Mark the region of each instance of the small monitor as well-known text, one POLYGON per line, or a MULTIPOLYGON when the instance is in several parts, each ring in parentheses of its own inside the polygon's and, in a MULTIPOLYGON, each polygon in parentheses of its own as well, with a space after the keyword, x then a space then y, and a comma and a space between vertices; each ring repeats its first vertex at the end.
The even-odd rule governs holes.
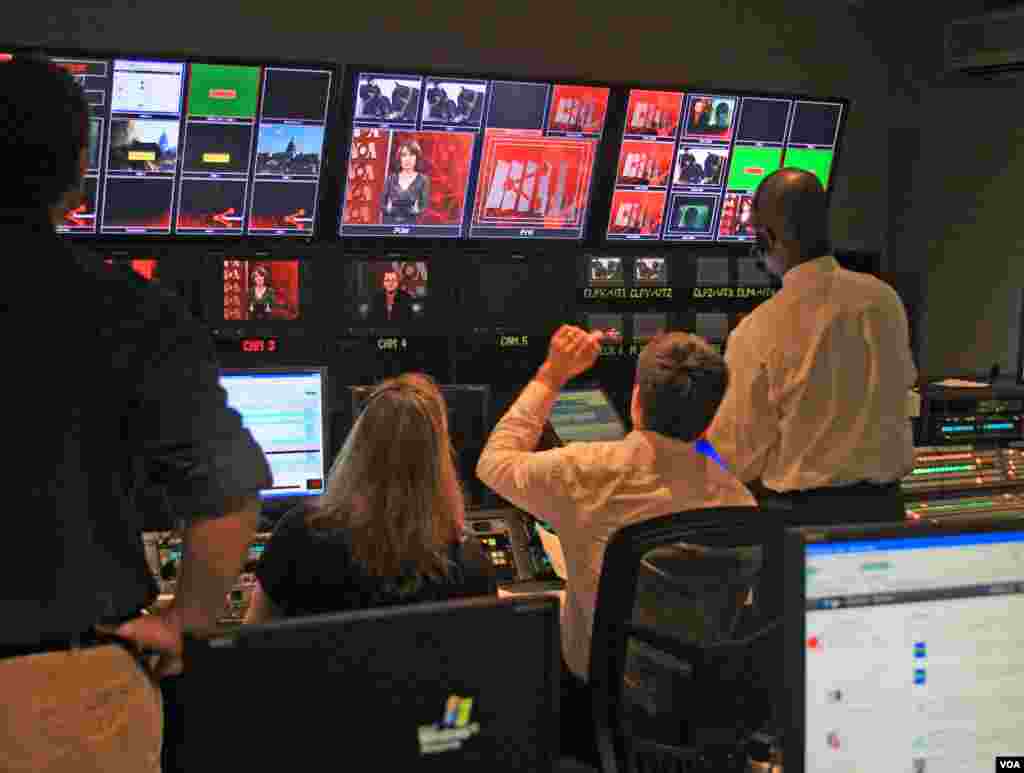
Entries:
POLYGON ((414 254, 389 259, 361 261, 350 264, 354 282, 351 317, 354 324, 367 327, 404 329, 409 332, 411 326, 427 317, 430 292, 430 275, 429 264, 414 254))
POLYGON ((787 532, 783 571, 788 573, 784 593, 787 615, 786 679, 795 711, 785 751, 786 769, 802 773, 892 770, 992 770, 996 757, 1018 751, 1024 688, 1024 517, 1018 514, 999 518, 955 518, 878 526, 794 529, 787 532))
POLYGON ((592 287, 607 286, 620 286, 624 284, 624 276, 623 259, 619 257, 592 256, 587 258, 587 284, 592 287))
POLYGON ((596 388, 563 390, 559 395, 552 409, 549 421, 555 435, 563 446, 571 442, 590 441, 614 441, 623 439, 626 435, 625 425, 608 397, 602 389, 596 388))
POLYGON ((223 321, 228 322, 278 321, 289 322, 301 319, 304 312, 303 306, 304 274, 309 265, 304 265, 297 259, 275 259, 252 257, 231 257, 223 259, 223 321))
POLYGON ((272 489, 259 492, 263 499, 279 499, 322 495, 325 485, 327 442, 326 418, 327 368, 314 367, 304 368, 290 368, 233 369, 222 370, 220 383, 227 393, 228 405, 240 413, 243 423, 263 450, 271 469, 274 482, 272 489))
POLYGON ((313 760, 335 757, 370 760, 382 771, 423 771, 514 773, 552 769, 558 749, 559 611, 555 598, 534 598, 524 600, 483 598, 443 603, 430 603, 284 620, 186 639, 184 656, 189 678, 189 750, 196 749, 189 769, 283 769, 294 764, 295 749, 302 748, 313 760), (288 709, 274 720, 273 744, 223 744, 223 740, 251 730, 251 708, 268 700, 288 709), (337 703, 339 710, 324 710, 337 703))

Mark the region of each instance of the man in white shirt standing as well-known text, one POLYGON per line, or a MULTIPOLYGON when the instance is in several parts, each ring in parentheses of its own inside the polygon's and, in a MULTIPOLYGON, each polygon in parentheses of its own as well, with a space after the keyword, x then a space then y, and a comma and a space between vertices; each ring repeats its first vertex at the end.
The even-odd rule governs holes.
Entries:
POLYGON ((564 752, 593 761, 593 724, 586 683, 597 589, 605 550, 611 536, 625 525, 676 512, 711 507, 756 505, 751 493, 715 458, 714 449, 701 440, 729 384, 725 361, 703 339, 684 333, 667 333, 654 338, 640 354, 630 411, 634 429, 622 441, 571 443, 564 447, 540 452, 534 451, 558 394, 570 380, 594 366, 603 334, 565 325, 553 335, 547 360, 495 427, 476 467, 479 479, 512 504, 550 523, 558 533, 565 556, 567 588, 562 630, 563 655, 567 669, 563 674, 562 733, 564 752))
POLYGON ((842 269, 830 252, 825 191, 814 174, 786 167, 766 177, 754 195, 754 226, 768 271, 782 278, 782 290, 747 316, 729 336, 726 355, 731 385, 707 435, 728 465, 767 505, 773 498, 790 511, 781 516, 784 522, 795 525, 898 521, 905 517, 899 481, 912 470, 914 454, 911 427, 906 408, 907 390, 917 382, 917 372, 910 353, 907 313, 898 295, 889 285, 872 276, 842 269))

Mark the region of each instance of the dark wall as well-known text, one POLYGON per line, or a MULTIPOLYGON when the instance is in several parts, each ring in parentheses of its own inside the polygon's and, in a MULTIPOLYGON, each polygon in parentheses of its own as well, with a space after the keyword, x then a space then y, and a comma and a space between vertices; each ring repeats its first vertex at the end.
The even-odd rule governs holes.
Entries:
POLYGON ((736 88, 791 90, 852 98, 853 107, 835 195, 834 229, 837 241, 851 247, 882 249, 887 218, 886 149, 887 70, 880 59, 881 50, 870 41, 859 11, 841 0, 767 0, 745 7, 736 0, 695 5, 661 0, 639 3, 563 2, 432 2, 401 0, 386 2, 194 2, 184 0, 173 3, 68 8, 44 3, 24 3, 6 21, 3 36, 24 43, 248 56, 333 59, 342 62, 462 70, 479 69, 525 76, 556 76, 600 80, 722 84, 736 88))
POLYGON ((1018 257, 1024 249, 1024 236, 1019 224, 1019 181, 1024 173, 1024 153, 1019 152, 1024 135, 1024 103, 1020 100, 1022 80, 992 83, 943 74, 943 26, 948 19, 983 13, 988 2, 960 2, 921 19, 889 13, 886 45, 891 46, 893 105, 890 140, 889 267, 906 288, 916 284, 921 294, 918 323, 921 367, 928 377, 937 379, 962 371, 986 371, 997 361, 1004 370, 1016 367, 1020 288, 1024 288, 1024 263, 1018 257), (971 117, 976 111, 986 119, 971 117))

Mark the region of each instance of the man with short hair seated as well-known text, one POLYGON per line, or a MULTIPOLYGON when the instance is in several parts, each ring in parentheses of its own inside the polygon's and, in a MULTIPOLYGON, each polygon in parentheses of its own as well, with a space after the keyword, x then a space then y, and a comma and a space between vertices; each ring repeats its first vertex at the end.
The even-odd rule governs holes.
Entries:
POLYGON ((553 336, 545 363, 496 426, 476 467, 479 479, 512 504, 551 524, 559 535, 565 555, 567 587, 562 633, 564 664, 562 718, 563 751, 592 761, 595 744, 586 682, 597 591, 605 549, 611 536, 624 526, 680 511, 725 506, 753 506, 756 502, 744 485, 720 464, 714 451, 702 438, 726 391, 729 376, 723 359, 702 338, 679 332, 660 334, 640 354, 630 411, 634 429, 621 441, 576 443, 542 452, 534 451, 559 392, 571 380, 595 364, 604 334, 564 325, 553 336))

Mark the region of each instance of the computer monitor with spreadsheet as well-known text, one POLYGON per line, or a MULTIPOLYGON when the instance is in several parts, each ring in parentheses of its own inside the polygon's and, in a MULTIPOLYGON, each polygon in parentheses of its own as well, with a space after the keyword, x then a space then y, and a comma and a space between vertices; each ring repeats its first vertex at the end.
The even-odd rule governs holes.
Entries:
POLYGON ((222 371, 220 383, 227 393, 228 404, 241 414, 243 424, 251 433, 266 455, 274 479, 273 488, 260 492, 263 499, 284 499, 321 495, 325 489, 326 419, 327 372, 325 367, 294 368, 231 369, 222 371))
POLYGON ((618 413, 604 391, 598 388, 572 389, 562 391, 556 400, 550 416, 550 423, 555 435, 563 445, 578 441, 609 441, 620 440, 626 436, 626 429, 618 413))
POLYGON ((992 770, 996 756, 1019 753, 1021 719, 1024 714, 1024 515, 995 518, 953 518, 869 527, 805 528, 787 532, 785 558, 787 616, 786 679, 794 712, 785 753, 787 771, 871 773, 878 771, 992 770))

